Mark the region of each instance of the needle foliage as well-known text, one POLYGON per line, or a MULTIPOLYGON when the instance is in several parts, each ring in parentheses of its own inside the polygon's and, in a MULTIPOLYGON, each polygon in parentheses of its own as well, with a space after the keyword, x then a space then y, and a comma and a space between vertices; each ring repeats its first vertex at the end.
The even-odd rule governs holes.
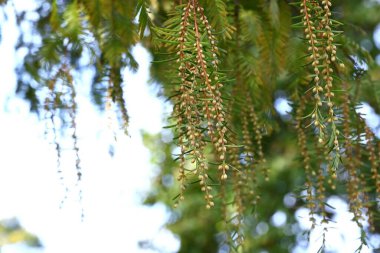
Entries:
MULTIPOLYGON (((82 176, 76 130, 76 87, 85 85, 74 74, 89 66, 95 73, 91 87, 94 103, 117 115, 126 134, 130 120, 124 97, 123 85, 129 81, 123 77, 124 68, 135 70, 139 67, 131 48, 140 43, 153 55, 151 78, 161 85, 164 94, 171 102, 174 108, 167 124, 174 136, 171 144, 155 142, 170 153, 172 145, 178 146, 179 153, 173 158, 160 161, 162 179, 170 173, 177 181, 167 190, 168 185, 156 181, 156 186, 162 193, 151 196, 150 201, 163 201, 176 208, 181 220, 199 218, 205 222, 192 222, 192 226, 173 226, 173 231, 180 234, 182 241, 181 252, 218 252, 223 247, 235 252, 258 252, 263 249, 272 252, 287 252, 296 239, 279 230, 266 239, 252 232, 252 228, 268 219, 278 208, 284 194, 293 191, 298 199, 288 214, 303 206, 308 210, 311 231, 321 227, 320 253, 325 250, 328 229, 332 226, 332 207, 327 203, 330 196, 339 196, 347 202, 354 222, 361 231, 360 246, 357 251, 368 245, 368 235, 379 232, 380 168, 380 143, 375 130, 369 127, 359 109, 365 101, 376 112, 380 112, 380 70, 374 59, 379 53, 372 35, 380 19, 380 6, 373 1, 285 0, 127 0, 48 0, 39 2, 38 19, 28 20, 27 13, 16 13, 18 24, 31 23, 34 35, 42 40, 31 40, 21 34, 17 48, 28 50, 19 69, 17 92, 30 101, 31 109, 45 116, 48 132, 56 146, 58 169, 60 164, 61 148, 57 135, 60 127, 70 129, 76 158, 76 168, 79 182, 82 176), (284 113, 274 104, 280 99, 288 101, 290 110, 284 113), (204 231, 204 238, 192 239, 192 231, 204 231), (80 65, 84 55, 90 59, 90 66, 80 65), (284 238, 282 246, 275 243, 276 238, 284 238), (214 240, 217 233, 222 233, 222 239, 214 240)), ((12 5, 12 1, 0 1, 0 5, 12 5)))

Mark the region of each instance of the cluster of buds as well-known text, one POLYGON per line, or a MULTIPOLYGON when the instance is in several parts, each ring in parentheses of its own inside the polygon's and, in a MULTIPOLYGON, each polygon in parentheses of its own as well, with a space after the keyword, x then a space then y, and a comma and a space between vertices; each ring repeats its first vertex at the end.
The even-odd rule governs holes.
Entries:
POLYGON ((313 71, 313 75, 310 76, 313 80, 314 86, 312 89, 314 96, 315 102, 315 106, 311 116, 313 121, 314 126, 319 130, 319 137, 318 141, 321 143, 324 142, 324 137, 325 127, 323 117, 321 116, 320 109, 322 106, 323 87, 321 85, 320 75, 321 75, 319 68, 321 55, 320 54, 320 49, 318 45, 320 44, 319 39, 317 39, 317 31, 315 21, 312 15, 309 1, 303 0, 300 5, 300 12, 303 16, 302 20, 304 28, 305 37, 308 43, 308 51, 310 55, 309 57, 313 71))
MULTIPOLYGON (((62 64, 52 78, 48 81, 47 86, 48 90, 44 106, 46 119, 48 120, 46 130, 51 129, 52 140, 56 150, 57 156, 56 160, 59 177, 61 184, 65 191, 65 195, 61 203, 62 206, 65 200, 66 200, 69 189, 65 182, 65 180, 61 166, 62 148, 57 131, 57 119, 58 115, 62 115, 62 111, 67 116, 68 122, 68 131, 70 131, 69 137, 70 135, 72 142, 72 148, 75 158, 75 163, 77 183, 76 184, 79 190, 78 192, 80 200, 82 199, 82 194, 80 182, 82 178, 82 173, 81 162, 79 154, 79 150, 77 132, 77 124, 76 120, 77 112, 76 91, 74 85, 74 81, 67 64, 62 64)), ((47 136, 50 133, 46 132, 47 136)), ((82 217, 83 215, 83 209, 82 211, 82 217)))
POLYGON ((376 148, 374 144, 375 137, 373 133, 369 127, 365 125, 365 132, 366 136, 367 144, 366 146, 369 154, 369 159, 371 166, 371 179, 374 181, 376 189, 376 197, 380 199, 380 175, 378 171, 378 158, 376 154, 376 148))
MULTIPOLYGON (((107 103, 108 109, 111 109, 113 104, 119 108, 120 114, 122 122, 122 126, 121 126, 125 134, 128 135, 129 116, 128 113, 125 100, 124 98, 124 94, 122 85, 122 81, 120 75, 120 69, 118 68, 111 68, 110 71, 109 75, 109 79, 108 90, 107 88, 108 95, 106 103, 107 103)), ((112 116, 109 114, 111 119, 112 116)))
POLYGON ((334 138, 333 145, 335 150, 335 154, 338 155, 340 151, 338 137, 340 132, 337 130, 336 123, 338 120, 335 114, 333 109, 334 105, 333 101, 334 93, 332 92, 333 82, 333 78, 332 74, 333 72, 332 63, 336 61, 336 45, 333 44, 334 38, 334 34, 331 27, 332 25, 332 20, 330 19, 331 13, 330 9, 331 3, 329 0, 322 0, 323 12, 323 16, 321 20, 322 32, 323 30, 321 37, 324 42, 323 65, 322 75, 325 86, 325 96, 328 108, 328 115, 327 122, 331 123, 333 133, 332 134, 334 138))
POLYGON ((257 115, 255 111, 251 97, 249 95, 248 100, 248 106, 249 104, 248 112, 249 118, 251 122, 253 128, 257 150, 258 163, 262 166, 262 169, 265 181, 269 181, 269 172, 268 168, 266 164, 266 160, 264 156, 262 141, 263 135, 262 136, 262 131, 260 128, 260 126, 257 115))
POLYGON ((307 147, 306 140, 306 136, 301 121, 304 111, 304 104, 300 104, 302 105, 297 109, 297 118, 296 123, 297 137, 303 164, 305 169, 306 181, 305 185, 306 189, 306 203, 309 210, 309 219, 311 223, 311 229, 314 229, 316 225, 316 220, 315 216, 316 208, 316 201, 315 197, 313 193, 313 177, 315 173, 312 169, 310 162, 311 158, 307 147))
POLYGON ((177 38, 178 44, 176 48, 178 57, 177 62, 179 63, 178 72, 180 83, 178 91, 179 95, 179 100, 175 108, 174 113, 177 120, 177 128, 179 131, 179 144, 181 149, 180 160, 180 169, 178 179, 181 183, 181 192, 179 198, 180 200, 184 198, 183 194, 186 187, 186 161, 191 160, 193 174, 197 175, 201 189, 205 193, 206 207, 210 208, 214 205, 212 191, 209 181, 208 172, 209 168, 205 153, 206 144, 209 140, 215 149, 220 173, 220 179, 223 181, 227 179, 227 173, 229 166, 226 162, 227 143, 226 136, 227 128, 225 122, 225 113, 223 110, 223 103, 220 90, 223 86, 219 79, 218 70, 218 48, 216 44, 216 38, 212 33, 212 29, 205 15, 203 9, 196 0, 191 0, 182 10, 180 25, 179 37, 177 38), (208 38, 207 42, 203 41, 205 37, 208 38))
POLYGON ((338 118, 334 111, 334 99, 335 95, 333 91, 333 65, 337 58, 336 53, 337 46, 334 43, 334 34, 332 29, 333 21, 330 17, 331 13, 330 8, 331 2, 327 0, 322 1, 322 6, 316 1, 302 0, 300 11, 303 17, 302 21, 304 26, 305 38, 307 39, 310 62, 313 73, 311 76, 313 84, 312 90, 315 101, 314 109, 311 113, 312 123, 319 132, 318 143, 325 144, 328 150, 325 156, 329 164, 328 166, 333 176, 338 168, 341 155, 339 139, 340 132, 338 129, 338 118), (329 136, 326 138, 327 132, 329 136))
POLYGON ((342 110, 343 118, 343 134, 347 137, 344 143, 344 148, 346 164, 346 167, 348 175, 348 180, 347 189, 349 200, 350 210, 354 216, 353 220, 362 228, 362 223, 363 215, 362 211, 364 206, 363 202, 360 198, 360 195, 366 195, 363 191, 361 194, 361 189, 366 189, 363 186, 363 182, 360 178, 357 168, 358 164, 357 160, 359 155, 354 153, 358 150, 354 151, 352 143, 353 136, 352 136, 350 124, 351 123, 350 116, 350 100, 348 92, 347 84, 345 82, 344 86, 346 91, 344 97, 343 112, 342 110))
POLYGON ((200 75, 204 84, 203 90, 205 91, 205 97, 208 99, 205 101, 204 114, 206 115, 208 127, 208 134, 217 152, 219 161, 221 164, 217 167, 221 172, 221 180, 227 180, 227 171, 229 167, 225 162, 227 149, 226 147, 227 141, 225 137, 227 130, 225 123, 225 114, 223 110, 223 103, 220 90, 223 86, 219 81, 219 77, 217 73, 218 61, 217 55, 218 53, 218 48, 216 44, 216 40, 206 16, 204 14, 204 9, 200 6, 196 0, 192 0, 195 7, 197 8, 193 8, 194 18, 194 28, 196 41, 195 45, 197 52, 196 57, 199 68, 200 75), (200 26, 196 17, 198 14, 208 38, 210 45, 211 62, 214 69, 212 76, 208 72, 208 67, 201 40, 201 35, 200 26))
POLYGON ((65 84, 66 85, 69 92, 69 101, 68 106, 69 112, 68 112, 70 120, 70 127, 73 131, 71 135, 73 142, 73 148, 76 158, 75 162, 77 173, 77 182, 81 181, 82 173, 82 171, 80 163, 79 151, 77 133, 76 117, 77 113, 76 92, 72 75, 71 75, 70 71, 66 65, 65 64, 62 68, 62 72, 63 84, 65 84))
POLYGON ((243 167, 245 172, 244 177, 241 183, 245 183, 244 187, 245 187, 247 192, 250 199, 251 204, 255 205, 257 202, 257 193, 255 192, 257 185, 257 172, 256 167, 254 163, 254 156, 253 143, 251 139, 251 136, 249 124, 248 114, 246 110, 242 110, 241 120, 242 122, 242 135, 243 139, 244 151, 243 155, 244 161, 242 161, 244 165, 243 167))

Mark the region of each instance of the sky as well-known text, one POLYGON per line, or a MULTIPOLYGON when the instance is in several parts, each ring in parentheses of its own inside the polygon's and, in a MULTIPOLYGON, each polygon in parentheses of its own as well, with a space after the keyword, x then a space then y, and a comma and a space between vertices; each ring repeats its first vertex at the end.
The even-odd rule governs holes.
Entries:
MULTIPOLYGON (((125 72, 125 90, 127 105, 131 120, 129 128, 130 137, 124 136, 115 124, 113 130, 108 127, 107 115, 98 112, 89 100, 89 89, 79 87, 77 100, 79 108, 77 121, 81 162, 83 170, 83 180, 82 184, 83 197, 82 206, 79 202, 78 190, 73 183, 75 172, 73 153, 67 151, 62 163, 62 168, 66 177, 66 184, 71 185, 67 199, 60 209, 60 205, 65 193, 58 176, 54 146, 44 137, 45 123, 29 112, 29 105, 15 94, 16 77, 14 71, 19 55, 14 50, 17 34, 14 17, 10 14, 7 21, 1 19, 2 37, 0 48, 1 89, 0 96, 0 204, 0 220, 17 217, 25 229, 38 236, 44 246, 43 250, 31 251, 20 245, 4 246, 1 253, 37 252, 52 253, 83 252, 156 252, 138 249, 138 241, 150 240, 164 252, 175 252, 179 247, 179 240, 162 226, 170 217, 164 205, 157 204, 151 208, 141 205, 143 198, 150 188, 150 182, 158 170, 149 162, 150 154, 143 144, 140 132, 158 133, 163 125, 163 115, 168 112, 168 107, 156 97, 157 89, 147 83, 150 57, 145 49, 138 45, 134 50, 134 54, 138 56, 140 67, 137 73, 125 72), (114 145, 114 157, 109 156, 109 146, 114 145), (81 209, 83 205, 85 220, 81 221, 81 209), (116 130, 117 142, 112 137, 116 130)), ((29 10, 35 8, 32 1, 20 1, 14 1, 17 10, 25 9, 29 10)), ((91 73, 86 73, 81 77, 82 87, 88 87, 91 73)))
MULTIPOLYGON (((170 214, 164 205, 157 204, 150 208, 140 204, 150 188, 150 182, 158 171, 150 162, 150 153, 143 145, 141 135, 142 130, 152 134, 160 132, 164 124, 164 119, 170 112, 170 106, 156 97, 157 89, 153 84, 148 84, 150 55, 139 45, 134 48, 134 54, 139 61, 140 67, 137 73, 125 72, 125 97, 130 116, 129 137, 117 130, 116 124, 110 129, 107 115, 98 112, 89 99, 89 84, 91 72, 85 72, 77 80, 85 85, 79 86, 77 101, 79 106, 78 117, 78 131, 81 161, 83 170, 83 181, 81 185, 83 197, 81 205, 78 199, 78 189, 75 185, 75 174, 73 153, 66 152, 62 165, 66 178, 65 183, 71 186, 66 200, 60 209, 60 204, 65 194, 64 190, 58 177, 54 146, 44 137, 45 123, 29 112, 29 105, 22 99, 14 95, 16 80, 14 69, 22 54, 15 52, 14 47, 18 34, 13 16, 9 15, 7 21, 0 15, 2 34, 0 45, 0 186, 0 220, 17 217, 25 229, 38 236, 45 248, 32 250, 21 245, 4 246, 1 253, 46 253, 89 252, 95 253, 106 252, 157 252, 138 248, 138 242, 150 240, 163 252, 176 252, 179 248, 180 243, 177 237, 163 227, 168 220, 170 214), (109 146, 114 145, 114 156, 109 156, 109 146), (85 217, 81 222, 81 210, 83 206, 85 217), (117 141, 113 139, 113 131, 116 131, 117 141)), ((340 226, 330 231, 328 245, 332 249, 346 253, 358 244, 358 231, 353 223, 349 222, 351 216, 347 211, 347 205, 340 199, 331 197, 330 202, 343 211, 336 215, 336 219, 342 222, 340 226), (351 231, 346 234, 341 231, 351 231)), ((303 241, 294 249, 294 253, 315 252, 320 244, 320 231, 316 230, 312 237, 310 247, 306 249, 303 241)), ((36 7, 34 1, 13 0, 16 10, 32 10, 36 7)), ((303 229, 309 228, 307 209, 299 209, 296 215, 303 229)), ((285 224, 284 215, 279 212, 272 217, 272 224, 279 226, 285 224)), ((277 101, 280 111, 285 112, 291 109, 284 98, 277 101)), ((263 222, 255 229, 265 234, 266 226, 263 222)), ((372 238, 373 245, 380 245, 380 236, 372 238)), ((369 115, 371 111, 369 107, 365 107, 369 115)), ((22 29, 28 30, 27 23, 22 29)))

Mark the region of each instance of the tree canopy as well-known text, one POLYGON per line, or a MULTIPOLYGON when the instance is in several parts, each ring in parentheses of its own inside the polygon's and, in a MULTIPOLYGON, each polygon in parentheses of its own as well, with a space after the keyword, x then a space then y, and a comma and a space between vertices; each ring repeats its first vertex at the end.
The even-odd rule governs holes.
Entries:
POLYGON ((12 244, 22 242, 34 247, 39 247, 42 245, 41 244, 37 238, 23 229, 20 225, 17 219, 13 218, 11 219, 3 220, 0 225, 0 232, 1 238, 0 245, 1 247, 8 244, 12 244))
MULTIPOLYGON (((26 12, 16 13, 18 25, 31 22, 34 36, 39 36, 42 40, 32 40, 21 33, 16 49, 28 50, 23 62, 17 69, 18 78, 17 93, 29 100, 31 110, 38 113, 48 124, 47 130, 54 136, 60 135, 59 129, 70 130, 73 149, 76 153, 76 169, 79 182, 82 175, 76 129, 76 88, 81 85, 91 85, 92 100, 99 108, 116 113, 124 132, 128 134, 129 117, 123 90, 125 69, 138 70, 138 64, 132 52, 134 46, 141 43, 153 56, 150 79, 162 87, 162 95, 172 103, 173 111, 166 127, 174 133, 172 143, 164 143, 159 136, 146 136, 146 143, 157 156, 159 150, 167 155, 158 161, 162 171, 155 183, 156 191, 147 199, 147 203, 162 201, 174 208, 177 217, 170 226, 181 238, 181 252, 258 252, 263 249, 272 252, 287 252, 295 244, 297 232, 289 232, 289 227, 272 227, 266 237, 252 232, 252 228, 264 223, 278 210, 285 212, 288 224, 295 223, 294 212, 304 206, 308 212, 311 231, 321 227, 320 252, 325 250, 326 233, 333 222, 334 208, 326 201, 332 196, 338 196, 348 203, 353 220, 361 231, 360 246, 357 251, 368 245, 368 236, 380 232, 379 219, 380 181, 380 143, 374 128, 370 128, 360 110, 364 103, 373 108, 376 113, 380 113, 380 75, 379 66, 380 48, 373 35, 380 22, 380 5, 374 1, 306 0, 296 1, 274 0, 126 0, 41 0, 37 10, 38 18, 30 20, 26 12), (91 84, 79 83, 74 75, 89 67, 96 72, 91 84), (292 205, 283 200, 290 192, 296 197, 292 205), (275 104, 285 100, 289 105, 288 111, 275 104), (81 60, 88 57, 90 64, 84 66, 81 60), (173 150, 179 150, 172 159, 173 150)), ((62 151, 59 139, 54 137, 58 167, 62 151)), ((12 1, 2 0, 0 4, 11 5, 12 1)))

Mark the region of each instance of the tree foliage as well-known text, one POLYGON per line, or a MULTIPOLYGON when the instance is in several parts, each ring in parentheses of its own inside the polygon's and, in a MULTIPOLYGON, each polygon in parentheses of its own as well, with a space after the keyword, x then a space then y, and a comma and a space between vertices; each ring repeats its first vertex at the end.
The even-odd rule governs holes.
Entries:
POLYGON ((0 232, 1 238, 0 245, 1 247, 7 245, 19 243, 23 243, 29 246, 34 247, 40 247, 41 245, 40 241, 33 235, 26 231, 25 230, 25 229, 21 227, 18 221, 14 218, 11 219, 3 220, 0 225, 0 232))
MULTIPOLYGON (((317 226, 323 228, 321 251, 324 250, 325 234, 331 223, 331 208, 327 203, 328 197, 336 195, 341 196, 347 201, 354 220, 362 232, 361 245, 367 245, 366 235, 379 231, 380 172, 379 167, 380 143, 373 129, 369 128, 359 110, 363 102, 368 103, 376 112, 380 111, 379 67, 373 59, 380 51, 374 45, 372 34, 380 20, 379 5, 365 1, 302 0, 298 1, 266 0, 251 1, 241 0, 131 0, 127 1, 85 0, 61 1, 42 1, 38 9, 39 19, 33 23, 34 32, 43 39, 41 43, 32 43, 21 36, 17 47, 29 49, 19 70, 17 93, 24 95, 31 103, 31 109, 44 115, 54 136, 57 128, 65 126, 72 130, 73 148, 78 155, 76 128, 76 88, 79 84, 72 75, 84 68, 79 62, 83 55, 89 55, 95 74, 91 87, 94 102, 107 110, 117 107, 121 125, 127 135, 129 119, 123 92, 124 79, 122 73, 125 68, 136 70, 139 66, 130 50, 139 42, 153 54, 151 77, 162 85, 165 96, 173 103, 173 112, 167 123, 174 133, 173 142, 181 149, 174 161, 165 160, 162 165, 162 176, 172 173, 178 180, 176 193, 152 196, 150 200, 163 201, 177 207, 183 220, 199 217, 203 221, 180 226, 173 226, 173 230, 181 235, 183 252, 215 252, 223 245, 239 252, 252 252, 259 249, 267 249, 276 252, 288 251, 273 243, 279 236, 289 240, 288 245, 295 241, 280 230, 266 241, 250 234, 249 228, 272 215, 285 192, 297 192, 299 199, 296 206, 307 206, 312 231, 317 226), (212 237, 219 232, 224 232, 223 243, 205 237, 198 241, 191 241, 193 229, 210 229, 206 234, 212 237), (274 102, 280 97, 285 97, 291 105, 291 111, 284 114, 275 109, 274 102), (185 242, 196 243, 189 247, 185 242), (283 159, 280 167, 277 159, 283 159)), ((77 154, 76 168, 79 182, 81 177, 80 158, 77 154)), ((58 167, 61 151, 59 141, 55 138, 58 167)), ((17 13, 19 25, 26 20, 25 13, 17 13)), ((166 147, 168 154, 172 147, 163 143, 154 144, 166 147)), ((158 184, 158 189, 165 190, 166 185, 158 184)))

